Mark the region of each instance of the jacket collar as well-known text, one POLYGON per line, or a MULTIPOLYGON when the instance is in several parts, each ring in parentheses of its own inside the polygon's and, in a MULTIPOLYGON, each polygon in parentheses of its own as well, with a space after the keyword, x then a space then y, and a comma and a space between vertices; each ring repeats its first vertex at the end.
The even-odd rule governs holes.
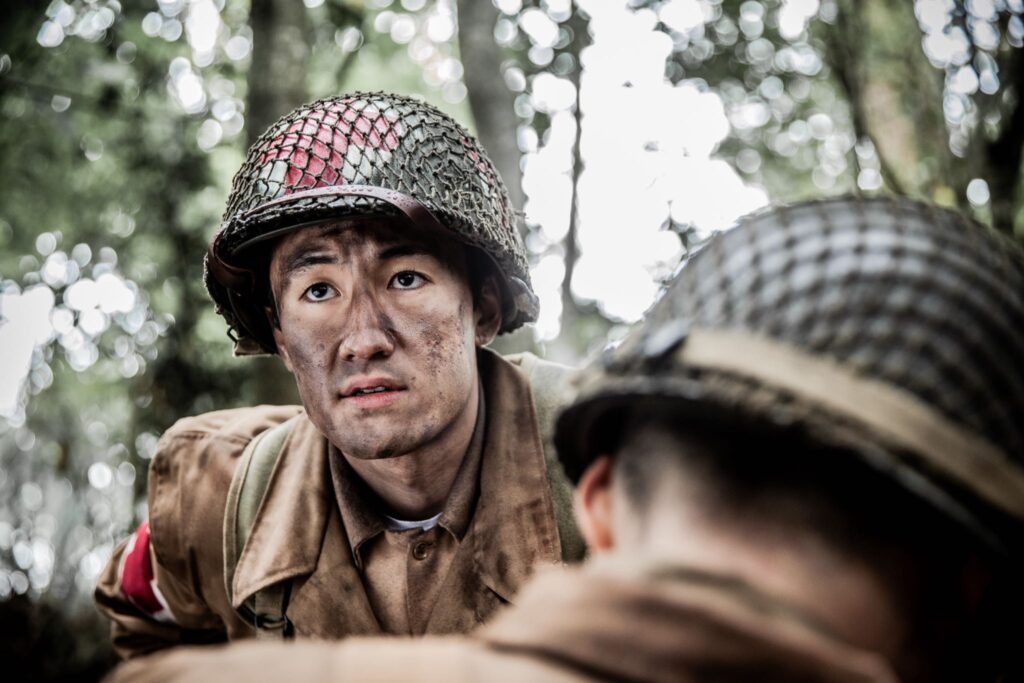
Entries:
MULTIPOLYGON (((525 377, 497 354, 484 348, 477 357, 484 388, 486 419, 478 501, 467 535, 473 537, 474 566, 483 584, 506 601, 510 601, 536 564, 560 562, 560 545, 547 478, 541 439, 529 384, 525 377)), ((260 589, 273 584, 322 571, 337 563, 320 555, 342 548, 348 556, 346 565, 352 565, 349 543, 327 543, 328 521, 336 508, 328 458, 328 443, 304 415, 287 437, 236 568, 233 584, 233 606, 237 608, 260 589)))

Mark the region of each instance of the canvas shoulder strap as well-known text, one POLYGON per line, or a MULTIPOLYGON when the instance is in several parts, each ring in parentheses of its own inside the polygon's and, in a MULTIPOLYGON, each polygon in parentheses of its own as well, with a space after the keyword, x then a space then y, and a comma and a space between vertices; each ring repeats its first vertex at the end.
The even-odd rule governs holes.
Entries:
MULTIPOLYGON (((297 422, 298 415, 257 435, 246 447, 233 476, 227 497, 223 533, 224 579, 229 604, 233 602, 233 580, 239 557, 244 547, 286 438, 297 422)), ((259 639, 281 639, 287 636, 288 626, 285 612, 290 584, 284 582, 260 590, 237 610, 242 618, 254 625, 259 639)))
POLYGON ((570 367, 541 359, 529 352, 505 356, 506 360, 517 366, 527 377, 531 387, 545 459, 547 477, 561 543, 562 559, 568 563, 579 562, 585 556, 586 546, 576 524, 573 508, 574 488, 565 473, 553 444, 554 424, 560 408, 570 400, 572 391, 569 379, 575 371, 570 367))

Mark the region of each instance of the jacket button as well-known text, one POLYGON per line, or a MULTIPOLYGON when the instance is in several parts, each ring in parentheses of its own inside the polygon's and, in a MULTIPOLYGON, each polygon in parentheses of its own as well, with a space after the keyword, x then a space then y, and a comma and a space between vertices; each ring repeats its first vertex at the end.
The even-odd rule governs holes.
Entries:
POLYGON ((414 558, 418 560, 424 560, 428 556, 431 543, 425 541, 421 541, 414 546, 412 553, 414 558))

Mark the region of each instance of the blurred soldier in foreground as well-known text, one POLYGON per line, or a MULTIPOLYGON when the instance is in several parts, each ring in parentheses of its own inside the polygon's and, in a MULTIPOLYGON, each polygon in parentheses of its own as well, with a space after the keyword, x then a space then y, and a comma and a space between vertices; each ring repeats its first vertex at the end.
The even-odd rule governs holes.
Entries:
POLYGON ((525 588, 516 606, 469 637, 408 642, 354 639, 341 644, 243 645, 191 654, 187 650, 121 670, 125 680, 352 681, 993 681, 1008 670, 1020 630, 1013 625, 1024 517, 1024 260, 1015 246, 949 212, 905 201, 830 200, 756 214, 712 241, 692 259, 635 334, 583 373, 577 398, 557 421, 556 442, 569 476, 577 480, 577 519, 595 557, 582 568, 544 572, 525 588))
POLYGON ((209 643, 257 635, 268 638, 467 632, 509 601, 535 565, 579 558, 584 548, 571 519, 572 489, 548 444, 554 407, 563 397, 565 369, 526 354, 507 359, 484 348, 496 335, 536 319, 537 299, 530 287, 526 256, 506 190, 485 153, 461 126, 435 108, 410 98, 379 93, 329 98, 301 107, 278 121, 254 144, 233 185, 223 223, 206 256, 206 282, 240 354, 277 353, 295 378, 303 406, 265 406, 219 411, 181 420, 162 437, 149 474, 149 521, 115 552, 97 587, 97 602, 113 622, 114 646, 124 658, 183 643, 209 643))

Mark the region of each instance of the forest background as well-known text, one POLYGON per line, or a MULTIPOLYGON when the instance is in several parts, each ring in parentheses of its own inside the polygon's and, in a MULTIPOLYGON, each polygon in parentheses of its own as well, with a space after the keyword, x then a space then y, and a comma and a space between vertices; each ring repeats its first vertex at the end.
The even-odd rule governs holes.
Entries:
POLYGON ((112 664, 106 625, 91 606, 91 589, 114 545, 145 518, 145 472, 160 433, 178 418, 212 409, 297 400, 290 379, 274 359, 237 359, 201 284, 202 254, 219 221, 231 180, 249 143, 279 115, 310 99, 355 90, 386 90, 416 95, 447 111, 480 137, 524 213, 523 228, 544 313, 536 326, 496 342, 500 350, 528 349, 571 364, 622 336, 653 300, 662 283, 702 240, 743 213, 766 204, 841 193, 910 195, 953 207, 1021 240, 1021 155, 1024 148, 1024 3, 1020 0, 123 0, 7 0, 0 24, 0 659, 36 680, 96 680, 112 664))

